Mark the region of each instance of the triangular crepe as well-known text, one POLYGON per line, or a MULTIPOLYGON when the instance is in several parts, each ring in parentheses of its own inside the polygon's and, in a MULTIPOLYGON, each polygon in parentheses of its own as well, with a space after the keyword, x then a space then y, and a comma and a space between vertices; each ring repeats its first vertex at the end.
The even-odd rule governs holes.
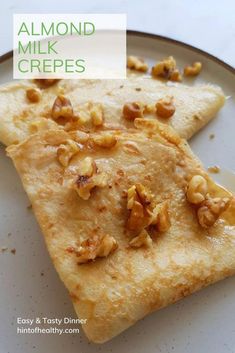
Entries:
MULTIPOLYGON (((134 125, 127 122, 121 118, 123 105, 130 102, 139 102, 145 105, 154 105, 159 99, 172 97, 175 108, 175 113, 170 119, 159 119, 164 123, 172 125, 180 135, 182 137, 188 139, 212 119, 223 105, 225 99, 222 90, 218 87, 210 85, 203 85, 192 87, 188 87, 181 84, 174 86, 169 86, 151 78, 130 78, 126 80, 61 80, 51 87, 40 89, 41 95, 39 102, 35 103, 30 102, 26 95, 27 88, 36 88, 37 84, 29 81, 22 81, 4 86, 0 87, 0 141, 7 145, 14 144, 22 141, 37 130, 44 130, 51 128, 64 127, 52 118, 51 110, 56 97, 61 94, 70 100, 75 114, 79 118, 80 114, 81 104, 94 103, 100 103, 103 107, 104 121, 106 125, 116 127, 125 126, 129 127, 134 125)), ((148 113, 149 117, 156 119, 156 113, 148 113)))
POLYGON ((68 133, 62 130, 51 131, 36 134, 19 145, 8 147, 7 152, 12 159, 20 175, 44 235, 49 252, 57 271, 69 292, 78 316, 87 320, 83 327, 86 334, 90 340, 101 343, 110 339, 124 330, 149 313, 168 305, 201 288, 235 273, 235 241, 234 204, 230 193, 217 185, 212 181, 186 143, 171 128, 152 120, 137 119, 135 123, 137 129, 86 134, 79 132, 68 133))

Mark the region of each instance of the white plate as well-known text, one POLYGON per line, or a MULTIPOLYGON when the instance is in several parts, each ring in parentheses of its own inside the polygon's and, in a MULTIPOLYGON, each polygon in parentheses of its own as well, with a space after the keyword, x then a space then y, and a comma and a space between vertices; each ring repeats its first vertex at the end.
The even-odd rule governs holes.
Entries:
MULTIPOLYGON (((235 352, 235 278, 230 278, 203 290, 169 307, 150 315, 120 335, 104 345, 97 345, 89 343, 82 332, 78 334, 64 334, 60 336, 56 334, 17 334, 17 321, 17 317, 26 318, 46 317, 53 318, 75 317, 73 309, 66 290, 59 280, 50 260, 40 231, 31 210, 26 209, 29 203, 16 172, 11 162, 5 155, 3 146, 0 150, 0 168, 1 172, 0 185, 0 247, 7 246, 8 250, 0 254, 0 353, 41 353, 48 352, 64 353, 127 352, 144 353, 163 352, 184 353, 235 352), (14 248, 17 250, 15 256, 9 251, 14 248)), ((234 100, 235 80, 234 70, 211 56, 196 49, 174 41, 155 36, 151 36, 135 32, 128 32, 128 52, 146 58, 150 63, 169 55, 174 55, 180 68, 194 61, 201 61, 203 65, 203 72, 193 83, 210 82, 218 84, 224 89, 226 95, 231 97, 227 101, 225 106, 215 119, 195 137, 189 142, 195 152, 207 166, 216 165, 232 170, 235 166, 235 104, 234 100), (211 133, 216 134, 213 140, 208 139, 211 133)), ((0 65, 0 82, 3 83, 12 79, 12 60, 9 59, 0 65)), ((67 325, 66 328, 74 328, 76 325, 67 325)), ((235 186, 230 183, 231 188, 235 186)))

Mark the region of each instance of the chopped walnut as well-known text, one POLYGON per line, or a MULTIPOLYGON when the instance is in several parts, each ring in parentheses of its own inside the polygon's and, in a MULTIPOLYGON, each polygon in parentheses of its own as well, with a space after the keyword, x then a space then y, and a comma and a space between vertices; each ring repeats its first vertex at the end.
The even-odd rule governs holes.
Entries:
POLYGON ((138 183, 135 185, 134 185, 128 189, 127 194, 127 209, 131 210, 134 204, 134 201, 140 201, 142 205, 148 205, 151 203, 153 196, 149 190, 145 188, 142 184, 138 183))
POLYGON ((182 76, 179 70, 177 69, 174 70, 170 73, 169 80, 175 82, 181 82, 182 80, 182 76))
POLYGON ((170 227, 171 226, 168 207, 168 203, 169 202, 165 201, 163 203, 157 204, 153 210, 152 215, 150 220, 149 225, 152 225, 156 227, 158 231, 162 232, 166 232, 170 227))
POLYGON ((55 121, 56 120, 60 118, 68 119, 68 120, 74 117, 73 110, 71 103, 71 102, 69 99, 62 95, 59 95, 55 100, 52 109, 52 117, 55 121))
POLYGON ((40 86, 45 88, 49 87, 53 85, 60 80, 58 79, 35 79, 35 82, 40 85, 40 86))
POLYGON ((68 139, 65 144, 62 144, 58 147, 57 152, 57 157, 59 161, 64 167, 68 166, 69 163, 72 158, 80 149, 78 144, 74 141, 70 139, 68 139))
POLYGON ((130 70, 131 69, 142 72, 147 72, 148 70, 148 66, 144 61, 144 60, 138 57, 134 56, 129 56, 127 60, 127 66, 130 70))
POLYGON ((136 185, 136 191, 138 196, 140 200, 143 205, 150 205, 151 202, 153 198, 153 196, 149 190, 145 188, 142 184, 138 183, 136 185))
POLYGON ((158 100, 156 104, 156 112, 159 117, 168 119, 169 118, 173 116, 175 112, 175 107, 173 103, 173 98, 171 97, 170 99, 169 97, 167 98, 158 100))
POLYGON ((166 58, 161 61, 157 63, 156 63, 154 67, 152 67, 152 76, 157 77, 161 77, 167 79, 169 79, 173 71, 176 70, 176 63, 175 59, 171 56, 167 58, 166 58))
POLYGON ((152 240, 148 232, 144 229, 143 229, 138 236, 134 237, 129 243, 130 246, 134 248, 145 247, 151 247, 152 245, 152 240))
POLYGON ((78 118, 79 123, 82 125, 84 125, 90 122, 91 120, 91 113, 90 115, 91 107, 94 105, 90 102, 87 102, 83 104, 78 104, 80 105, 76 106, 76 114, 78 118))
POLYGON ((93 180, 89 177, 85 175, 79 175, 75 182, 74 187, 80 197, 85 200, 88 200, 91 194, 91 190, 95 187, 93 180))
POLYGON ((133 201, 133 204, 130 213, 127 223, 127 228, 130 230, 136 230, 141 229, 142 226, 143 228, 144 216, 144 208, 142 204, 138 201, 133 201))
POLYGON ((154 207, 154 199, 152 193, 146 188, 141 184, 139 183, 129 188, 127 192, 127 209, 130 211, 129 216, 127 223, 127 228, 132 231, 136 231, 146 229, 150 226, 154 226, 158 231, 163 232, 167 231, 171 225, 170 222, 168 207, 168 203, 169 202, 165 201, 159 204, 154 207))
POLYGON ((193 66, 186 66, 184 69, 184 75, 187 76, 195 76, 199 74, 201 72, 202 66, 201 62, 196 62, 191 65, 193 66))
POLYGON ((127 223, 127 228, 130 230, 137 230, 142 228, 146 223, 147 225, 148 213, 148 207, 150 204, 152 200, 152 195, 149 190, 148 190, 141 184, 139 183, 135 185, 128 189, 127 194, 127 209, 131 211, 130 212, 129 217, 127 223))
POLYGON ((135 201, 137 197, 136 187, 134 184, 132 187, 128 189, 127 194, 127 209, 130 210, 133 208, 134 202, 135 201))
POLYGON ((91 239, 88 239, 82 242, 76 253, 78 259, 78 263, 80 264, 88 262, 100 257, 106 257, 117 249, 118 245, 117 242, 112 236, 108 235, 105 235, 101 237, 96 236, 91 239))
POLYGON ((134 120, 134 119, 143 117, 143 108, 141 104, 136 102, 132 102, 134 103, 127 103, 123 106, 123 110, 122 113, 124 118, 128 120, 134 120))
POLYGON ((104 122, 103 109, 101 104, 95 104, 92 108, 90 112, 90 114, 92 121, 93 125, 99 127, 97 126, 102 126, 104 122))
POLYGON ((85 157, 81 162, 79 166, 79 171, 81 175, 85 176, 90 177, 95 173, 97 172, 97 167, 95 161, 90 157, 85 157))
POLYGON ((110 133, 103 133, 102 135, 93 137, 93 140, 94 144, 100 147, 107 148, 113 148, 117 143, 117 137, 110 133))
POLYGON ((79 173, 79 175, 76 179, 72 186, 77 192, 80 197, 85 200, 88 200, 91 194, 91 192, 95 187, 99 187, 101 188, 106 186, 107 184, 107 176, 104 172, 100 173, 99 173, 95 162, 90 157, 86 157, 80 164, 79 173))
POLYGON ((217 220, 224 211, 228 208, 231 201, 231 199, 229 198, 222 198, 218 197, 216 198, 212 198, 208 195, 205 200, 201 204, 197 211, 197 215, 199 223, 203 228, 208 228, 212 226, 217 220))
POLYGON ((26 95, 28 100, 33 103, 38 103, 40 101, 41 97, 41 91, 39 89, 35 88, 30 88, 26 90, 26 95))
POLYGON ((189 182, 188 185, 186 193, 187 198, 190 203, 195 204, 199 204, 205 200, 207 192, 208 192, 208 187, 206 179, 203 176, 199 175, 194 175, 189 182))
POLYGON ((228 207, 231 201, 231 198, 223 197, 225 198, 219 197, 214 198, 209 195, 208 190, 208 185, 206 179, 200 175, 195 175, 189 182, 186 194, 188 201, 195 205, 196 205, 197 215, 198 221, 200 225, 204 228, 208 228, 212 226, 220 216, 228 207))

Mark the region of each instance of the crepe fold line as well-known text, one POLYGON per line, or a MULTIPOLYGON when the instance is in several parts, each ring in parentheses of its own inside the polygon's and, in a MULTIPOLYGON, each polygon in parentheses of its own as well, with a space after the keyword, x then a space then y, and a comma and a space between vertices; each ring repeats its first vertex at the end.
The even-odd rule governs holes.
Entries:
MULTIPOLYGON (((19 144, 7 148, 8 155, 12 159, 19 174, 43 233, 50 256, 59 275, 69 292, 78 317, 87 319, 87 323, 82 326, 89 340, 98 343, 105 342, 121 332, 149 313, 173 303, 199 289, 233 274, 235 270, 235 226, 226 222, 225 218, 218 221, 208 230, 201 228, 198 223, 195 211, 187 201, 185 195, 185 186, 189 178, 196 174, 203 175, 212 187, 215 196, 225 196, 230 193, 215 185, 203 168, 200 162, 192 153, 186 141, 181 139, 172 129, 153 121, 136 120, 137 129, 127 131, 112 131, 118 141, 115 147, 108 149, 97 147, 83 147, 71 160, 69 166, 65 168, 58 162, 57 155, 58 146, 75 137, 62 130, 57 130, 38 133, 19 144), (141 183, 150 190, 157 199, 168 201, 171 226, 168 231, 155 234, 151 247, 135 249, 128 246, 132 234, 126 230, 127 214, 127 201, 123 194, 134 183, 141 183), (108 176, 107 186, 93 190, 88 200, 83 200, 69 185, 68 181, 74 174, 79 173, 79 164, 86 156, 91 156, 99 169, 108 176), (108 234, 115 238, 119 248, 106 258, 99 258, 84 264, 78 264, 76 254, 67 250, 79 246, 83 240, 88 239, 95 235, 108 234)), ((93 138, 95 134, 91 133, 89 139, 93 138)))
MULTIPOLYGON (((71 100, 74 109, 79 115, 79 105, 89 102, 96 102, 101 103, 104 107, 105 124, 117 127, 123 126, 130 127, 131 124, 122 119, 122 108, 125 103, 136 101, 146 104, 155 104, 157 100, 167 97, 173 97, 174 104, 176 108, 174 116, 166 121, 159 118, 160 121, 173 126, 181 137, 188 139, 212 119, 224 104, 225 100, 224 94, 219 87, 211 85, 202 85, 190 87, 181 84, 177 84, 170 86, 152 78, 130 78, 126 80, 61 80, 53 86, 41 90, 42 95, 41 100, 37 103, 30 103, 26 96, 26 89, 38 87, 35 83, 26 80, 6 85, 0 87, 0 140, 4 145, 9 145, 21 142, 32 134, 38 130, 45 130, 49 129, 64 128, 50 118, 51 109, 57 95, 63 94, 71 100), (36 131, 33 123, 41 121, 41 125, 37 127, 36 131)), ((150 115, 148 116, 156 119, 156 114, 150 115)))

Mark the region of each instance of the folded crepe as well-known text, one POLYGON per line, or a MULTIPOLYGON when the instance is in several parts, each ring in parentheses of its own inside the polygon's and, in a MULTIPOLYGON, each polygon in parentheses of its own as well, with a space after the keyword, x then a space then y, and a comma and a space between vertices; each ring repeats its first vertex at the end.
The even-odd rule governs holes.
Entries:
POLYGON ((181 139, 171 128, 154 120, 144 119, 135 119, 136 128, 87 133, 81 132, 66 132, 60 129, 35 134, 20 144, 7 147, 7 153, 12 159, 20 176, 44 235, 48 250, 57 271, 69 292, 78 316, 87 320, 83 327, 88 339, 98 343, 105 342, 121 332, 149 313, 166 306, 199 289, 233 274, 235 270, 235 240, 234 201, 231 193, 214 183, 190 149, 186 141, 181 139))
MULTIPOLYGON (((98 103, 104 106, 103 113, 106 126, 116 128, 132 126, 130 122, 125 121, 122 117, 122 108, 125 103, 134 102, 139 102, 146 106, 150 106, 156 103, 159 99, 172 98, 175 106, 175 113, 170 119, 161 119, 154 113, 149 112, 148 118, 158 119, 164 123, 172 125, 180 135, 182 137, 188 139, 212 119, 223 105, 225 100, 222 90, 218 87, 210 85, 202 85, 193 87, 189 87, 181 84, 169 86, 151 78, 130 78, 126 80, 61 80, 49 87, 43 87, 40 83, 38 88, 38 83, 27 81, 21 81, 2 86, 0 89, 0 141, 6 145, 14 144, 22 141, 29 136, 37 131, 58 128, 65 128, 62 123, 52 118, 52 108, 55 100, 58 95, 63 95, 71 101, 74 113, 79 123, 86 121, 81 112, 86 104, 98 103), (40 97, 38 102, 31 102, 26 95, 26 91, 31 88, 40 90, 40 97)), ((73 126, 73 130, 82 126, 73 126)))

